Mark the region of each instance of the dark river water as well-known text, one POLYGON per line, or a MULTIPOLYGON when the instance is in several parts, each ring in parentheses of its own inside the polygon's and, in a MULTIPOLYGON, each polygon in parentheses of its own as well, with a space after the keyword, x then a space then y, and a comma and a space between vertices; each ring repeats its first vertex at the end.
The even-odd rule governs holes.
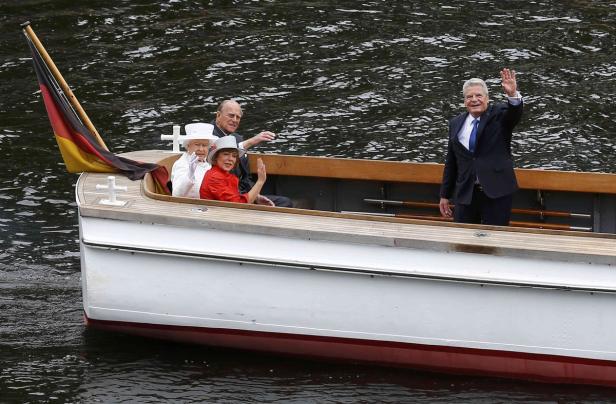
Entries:
POLYGON ((461 110, 461 84, 474 75, 487 80, 493 100, 503 100, 497 72, 505 66, 515 69, 526 106, 525 116, 516 133, 513 149, 518 167, 616 172, 616 1, 607 1, 301 1, 134 1, 4 0, 0 2, 0 356, 0 402, 293 402, 390 402, 455 403, 466 402, 616 402, 616 390, 539 384, 486 378, 441 375, 405 370, 306 361, 258 354, 158 342, 85 330, 82 320, 77 217, 73 186, 78 177, 65 171, 43 107, 20 23, 29 20, 110 148, 115 152, 168 147, 159 134, 171 134, 172 125, 211 120, 218 102, 233 96, 242 103, 245 113, 240 130, 247 137, 267 128, 279 134, 277 141, 259 146, 260 151, 359 158, 443 162, 447 120, 461 110))

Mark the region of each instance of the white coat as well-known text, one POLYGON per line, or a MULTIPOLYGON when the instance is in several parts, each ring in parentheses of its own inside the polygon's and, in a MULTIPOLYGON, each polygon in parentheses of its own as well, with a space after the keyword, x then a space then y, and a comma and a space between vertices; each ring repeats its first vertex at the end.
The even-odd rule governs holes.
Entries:
POLYGON ((188 155, 185 151, 180 158, 175 162, 171 170, 172 196, 196 198, 200 198, 199 191, 205 174, 212 166, 208 163, 199 161, 196 168, 194 178, 189 178, 189 159, 188 155))

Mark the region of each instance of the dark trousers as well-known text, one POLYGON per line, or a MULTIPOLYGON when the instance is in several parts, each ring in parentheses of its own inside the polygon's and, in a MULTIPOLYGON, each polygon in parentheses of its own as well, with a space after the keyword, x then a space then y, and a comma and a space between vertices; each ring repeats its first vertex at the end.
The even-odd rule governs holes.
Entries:
POLYGON ((484 194, 480 185, 475 185, 471 204, 467 205, 459 204, 455 204, 454 215, 455 222, 464 223, 469 223, 508 226, 510 220, 513 196, 512 194, 497 198, 490 198, 484 194))
POLYGON ((292 205, 292 201, 288 197, 277 195, 263 195, 266 197, 270 199, 275 205, 275 206, 282 207, 293 207, 292 205))

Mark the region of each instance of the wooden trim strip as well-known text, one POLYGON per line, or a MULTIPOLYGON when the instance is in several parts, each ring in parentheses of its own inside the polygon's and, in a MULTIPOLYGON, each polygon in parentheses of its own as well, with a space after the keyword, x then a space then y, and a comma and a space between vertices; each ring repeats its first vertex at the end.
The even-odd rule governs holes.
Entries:
MULTIPOLYGON (((583 213, 577 213, 562 211, 555 211, 539 209, 526 209, 512 208, 510 213, 515 214, 538 216, 539 218, 548 217, 577 218, 590 219, 592 215, 583 213)), ((379 199, 364 198, 364 202, 376 205, 403 206, 430 209, 439 209, 439 203, 415 201, 403 201, 379 199)), ((454 208, 454 205, 449 204, 450 208, 454 208)))
POLYGON ((365 180, 399 182, 409 182, 433 184, 439 184, 442 176, 442 165, 430 163, 414 163, 390 161, 347 159, 318 157, 260 154, 250 154, 249 159, 251 170, 256 172, 256 158, 261 157, 266 165, 268 174, 354 180, 365 180))
MULTIPOLYGON (((453 223, 453 217, 448 217, 418 214, 396 213, 353 212, 349 211, 344 211, 340 213, 359 215, 363 217, 366 216, 389 217, 413 219, 453 223)), ((573 226, 565 224, 558 224, 538 222, 516 221, 510 221, 508 227, 532 228, 537 229, 563 230, 570 231, 581 231, 588 232, 592 231, 592 227, 587 227, 573 226)))
MULTIPOLYGON (((274 175, 313 177, 338 179, 420 183, 437 185, 441 183, 443 164, 368 160, 265 154, 250 153, 249 158, 251 170, 256 172, 256 158, 261 157, 266 164, 268 173, 274 175)), ((553 170, 527 169, 515 169, 516 174, 520 188, 553 191, 616 194, 616 174, 606 173, 557 171, 553 170)))

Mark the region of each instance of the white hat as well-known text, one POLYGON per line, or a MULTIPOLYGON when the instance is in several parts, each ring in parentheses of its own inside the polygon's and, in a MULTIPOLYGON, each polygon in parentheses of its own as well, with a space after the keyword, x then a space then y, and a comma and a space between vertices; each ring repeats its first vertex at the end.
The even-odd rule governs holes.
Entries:
POLYGON ((186 135, 183 139, 183 147, 187 149, 188 143, 192 140, 215 140, 219 138, 213 134, 214 126, 208 123, 192 123, 185 125, 185 129, 186 135))
POLYGON ((225 149, 234 149, 238 151, 238 158, 242 157, 245 153, 245 150, 238 147, 235 137, 231 135, 229 135, 218 138, 214 144, 210 147, 207 159, 207 162, 213 165, 213 160, 218 151, 225 149))

